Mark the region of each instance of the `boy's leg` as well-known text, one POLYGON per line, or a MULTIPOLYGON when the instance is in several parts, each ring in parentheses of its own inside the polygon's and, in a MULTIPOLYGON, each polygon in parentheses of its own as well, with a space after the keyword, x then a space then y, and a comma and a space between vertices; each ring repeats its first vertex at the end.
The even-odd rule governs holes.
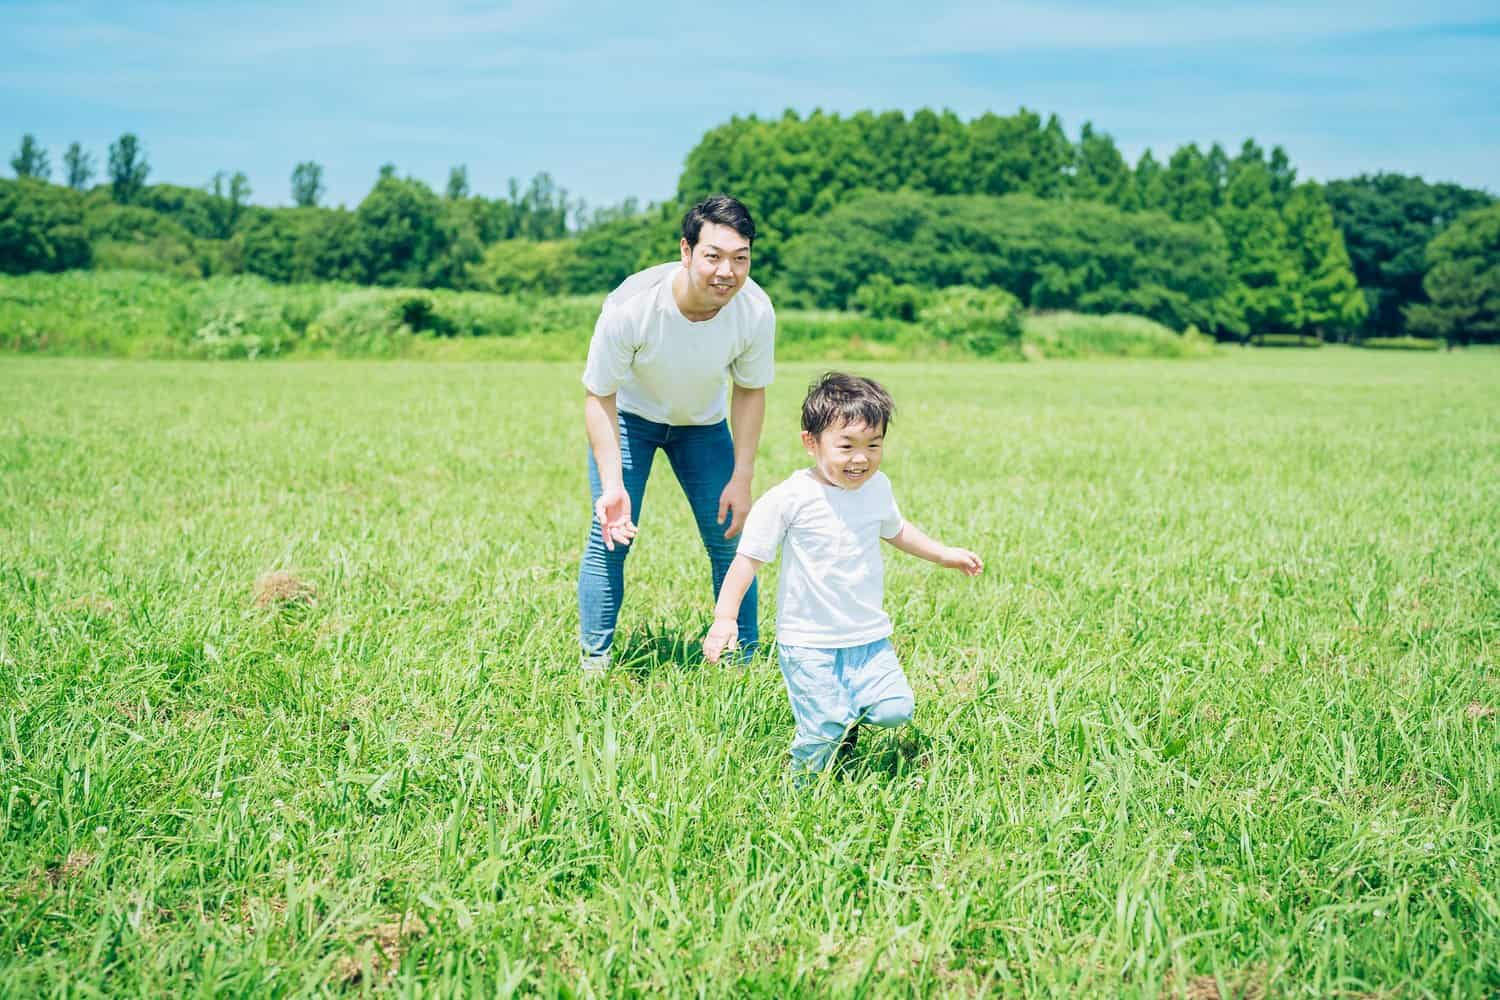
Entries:
MULTIPOLYGON (((601 496, 602 486, 595 458, 589 448, 587 463, 591 494, 590 508, 591 528, 580 565, 578 592, 581 644, 585 660, 605 656, 611 648, 624 592, 624 562, 636 542, 626 545, 617 543, 612 550, 605 547, 599 522, 593 514, 593 504, 601 496)), ((654 457, 665 427, 621 411, 619 421, 623 483, 631 501, 633 520, 639 525, 645 488, 654 457)))
POLYGON ((886 728, 898 726, 910 721, 914 711, 914 695, 888 638, 870 644, 841 651, 844 655, 842 680, 859 721, 886 728))
POLYGON ((814 773, 826 768, 858 718, 846 688, 836 676, 837 657, 841 650, 790 646, 778 643, 778 658, 785 681, 796 726, 796 733, 790 750, 793 772, 814 773))
MULTIPOLYGON (((671 427, 664 448, 675 474, 685 493, 710 560, 715 601, 737 550, 739 538, 725 539, 724 534, 730 524, 728 516, 722 524, 717 520, 720 497, 734 470, 734 447, 727 421, 705 427, 671 427)), ((753 655, 758 644, 758 588, 753 580, 740 605, 738 616, 739 642, 742 656, 747 659, 753 655)))

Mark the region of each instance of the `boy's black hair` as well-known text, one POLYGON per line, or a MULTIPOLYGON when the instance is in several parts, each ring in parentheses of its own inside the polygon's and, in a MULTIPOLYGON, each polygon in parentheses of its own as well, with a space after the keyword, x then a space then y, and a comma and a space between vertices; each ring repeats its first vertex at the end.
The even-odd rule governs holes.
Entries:
POLYGON ((728 195, 718 194, 706 198, 688 210, 682 221, 681 233, 690 248, 696 247, 704 223, 715 223, 728 226, 736 231, 752 245, 756 234, 755 225, 747 208, 738 200, 728 195))
POLYGON ((816 436, 829 427, 847 424, 862 424, 871 428, 879 427, 883 435, 896 409, 892 398, 884 387, 872 379, 838 372, 827 372, 812 384, 803 403, 801 421, 802 429, 816 436))

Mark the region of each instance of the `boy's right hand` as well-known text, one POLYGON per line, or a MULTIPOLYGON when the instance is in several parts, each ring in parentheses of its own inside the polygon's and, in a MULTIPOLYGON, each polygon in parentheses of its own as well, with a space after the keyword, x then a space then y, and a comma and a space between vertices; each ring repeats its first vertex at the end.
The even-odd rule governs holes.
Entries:
POLYGON ((737 622, 732 619, 716 619, 710 629, 703 642, 703 654, 710 663, 718 663, 724 650, 736 644, 737 638, 737 622))

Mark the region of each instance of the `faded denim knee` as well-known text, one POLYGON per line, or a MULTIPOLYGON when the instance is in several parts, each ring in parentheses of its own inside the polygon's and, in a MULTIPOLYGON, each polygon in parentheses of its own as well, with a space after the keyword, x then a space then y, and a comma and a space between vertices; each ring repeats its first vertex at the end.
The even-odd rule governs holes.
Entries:
POLYGON ((897 727, 910 721, 914 712, 914 698, 909 695, 901 695, 881 700, 870 706, 864 714, 863 721, 874 726, 885 728, 897 727))

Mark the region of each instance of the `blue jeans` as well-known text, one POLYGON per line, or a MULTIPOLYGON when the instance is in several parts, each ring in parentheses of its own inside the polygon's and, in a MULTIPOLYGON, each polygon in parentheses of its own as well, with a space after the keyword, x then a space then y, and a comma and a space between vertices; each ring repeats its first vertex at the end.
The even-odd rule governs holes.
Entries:
MULTIPOLYGON (((663 450, 686 496, 710 561, 715 601, 738 548, 738 538, 724 538, 730 520, 717 521, 720 496, 734 470, 734 444, 726 420, 710 426, 677 426, 658 423, 620 410, 619 421, 623 484, 630 498, 633 518, 639 525, 646 485, 657 450, 663 450)), ((585 655, 599 655, 611 649, 624 592, 624 563, 636 543, 605 548, 599 523, 595 516, 581 561, 578 590, 581 644, 585 655)), ((752 655, 758 641, 757 588, 753 581, 738 611, 739 643, 745 657, 752 655)), ((597 464, 590 448, 587 460, 592 501, 597 501, 603 490, 597 464)))
POLYGON ((801 647, 777 643, 779 658, 797 728, 791 750, 793 772, 815 772, 826 768, 849 730, 862 722, 888 729, 911 721, 915 698, 888 638, 862 645, 842 648, 801 647))

